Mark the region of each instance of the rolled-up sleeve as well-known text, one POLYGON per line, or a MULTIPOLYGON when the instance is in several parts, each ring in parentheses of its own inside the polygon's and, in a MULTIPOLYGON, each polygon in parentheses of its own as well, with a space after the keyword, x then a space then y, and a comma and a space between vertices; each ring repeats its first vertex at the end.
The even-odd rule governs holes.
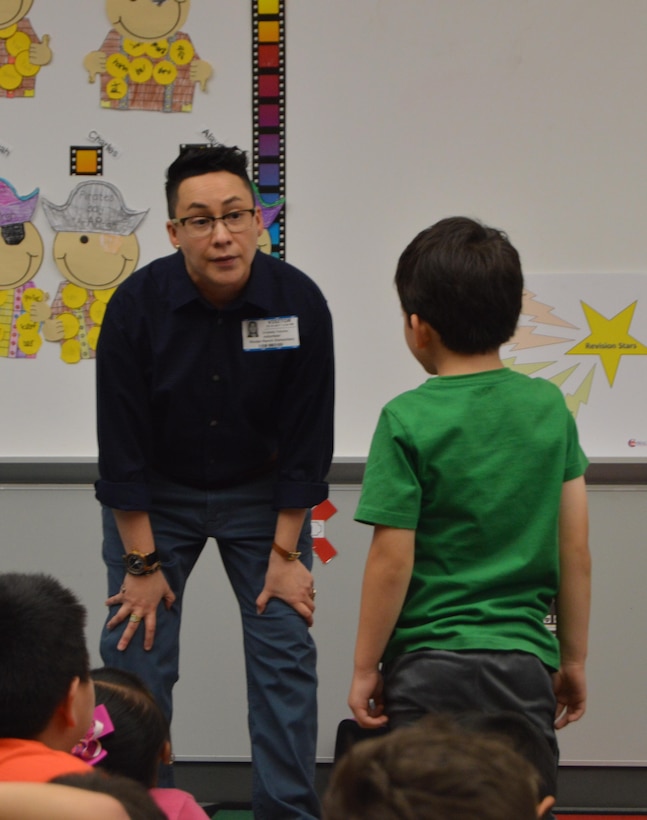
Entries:
POLYGON ((95 486, 97 499, 109 507, 126 510, 149 510, 151 501, 147 480, 147 469, 151 448, 152 424, 150 416, 150 401, 142 368, 137 342, 131 330, 136 326, 137 310, 124 311, 127 297, 117 293, 109 303, 98 343, 96 365, 97 427, 99 450, 99 478, 95 486), (129 315, 129 324, 123 319, 129 315))

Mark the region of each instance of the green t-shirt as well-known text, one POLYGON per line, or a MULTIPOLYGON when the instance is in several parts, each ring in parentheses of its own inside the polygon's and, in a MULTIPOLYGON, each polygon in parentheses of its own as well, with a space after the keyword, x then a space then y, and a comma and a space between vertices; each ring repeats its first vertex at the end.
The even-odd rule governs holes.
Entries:
POLYGON ((579 445, 575 422, 558 387, 540 378, 531 378, 505 368, 468 375, 435 377, 414 390, 401 394, 383 408, 371 445, 359 504, 354 518, 360 522, 416 530, 414 568, 404 605, 383 660, 420 649, 525 651, 537 655, 548 667, 559 668, 559 648, 555 635, 543 624, 559 582, 558 519, 562 483, 584 474, 588 462, 579 445))

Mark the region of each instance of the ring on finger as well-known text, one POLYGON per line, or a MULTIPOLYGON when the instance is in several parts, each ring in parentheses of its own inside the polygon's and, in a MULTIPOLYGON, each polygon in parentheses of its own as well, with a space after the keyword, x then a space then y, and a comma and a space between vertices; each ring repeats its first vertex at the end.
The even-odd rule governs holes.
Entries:
POLYGON ((134 613, 132 613, 129 618, 130 623, 138 623, 142 620, 141 616, 134 613))
POLYGON ((317 590, 314 588, 313 587, 310 593, 310 596, 313 601, 315 600, 317 590))

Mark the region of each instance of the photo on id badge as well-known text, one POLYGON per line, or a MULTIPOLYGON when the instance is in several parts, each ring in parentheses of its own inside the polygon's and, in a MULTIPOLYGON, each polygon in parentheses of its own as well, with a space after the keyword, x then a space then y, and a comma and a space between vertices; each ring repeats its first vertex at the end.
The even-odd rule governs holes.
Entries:
POLYGON ((300 344, 298 321, 298 316, 285 316, 242 320, 243 349, 249 352, 261 350, 281 350, 298 348, 300 344))

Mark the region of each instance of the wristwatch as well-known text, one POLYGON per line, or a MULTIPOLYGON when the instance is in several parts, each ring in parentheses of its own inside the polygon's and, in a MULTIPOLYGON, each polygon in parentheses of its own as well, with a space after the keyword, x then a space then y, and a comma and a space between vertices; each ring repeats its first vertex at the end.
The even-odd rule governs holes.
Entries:
POLYGON ((132 575, 138 576, 154 574, 161 566, 158 554, 156 550, 147 554, 134 550, 122 556, 125 566, 126 572, 132 575))
POLYGON ((272 549, 282 556, 285 560, 289 561, 293 561, 297 560, 300 556, 302 552, 296 551, 289 551, 280 546, 275 542, 273 542, 272 549))

